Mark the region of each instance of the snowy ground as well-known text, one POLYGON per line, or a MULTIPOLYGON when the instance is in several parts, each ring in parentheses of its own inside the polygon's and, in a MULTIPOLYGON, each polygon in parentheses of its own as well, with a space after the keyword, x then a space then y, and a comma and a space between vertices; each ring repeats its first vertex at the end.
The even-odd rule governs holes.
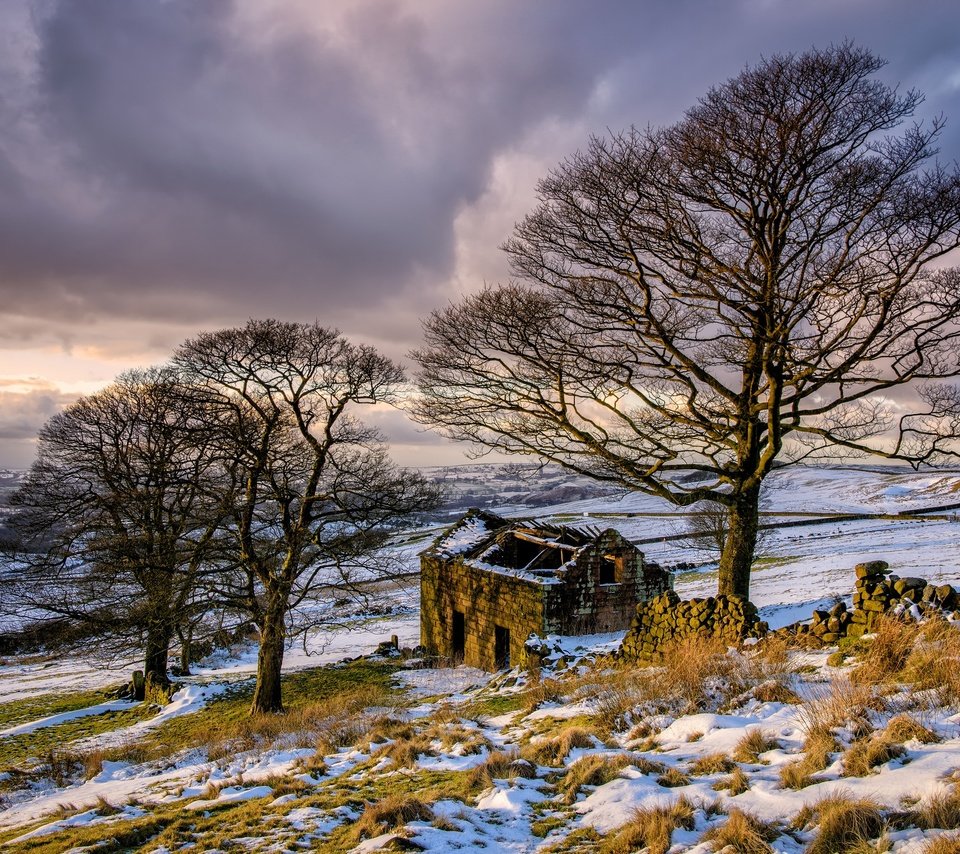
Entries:
MULTIPOLYGON (((511 702, 525 690, 524 683, 464 668, 398 671, 392 679, 400 698, 389 714, 413 723, 456 719, 488 745, 475 754, 455 745, 435 746, 410 768, 395 769, 371 756, 377 746, 357 744, 325 755, 323 772, 305 771, 302 764, 315 748, 279 743, 216 758, 195 749, 160 762, 108 761, 89 779, 32 779, 22 788, 15 774, 0 771, 0 839, 23 851, 65 828, 102 828, 102 837, 178 803, 200 818, 242 808, 270 813, 270 832, 255 836, 250 847, 298 843, 340 851, 337 833, 361 815, 360 807, 331 806, 329 793, 354 789, 381 798, 380 779, 407 781, 418 792, 421 774, 439 777, 468 773, 498 748, 519 748, 568 722, 589 721, 598 709, 597 698, 549 697, 534 708, 511 702), (277 778, 299 781, 294 791, 277 794, 277 778)), ((779 744, 753 765, 743 765, 752 787, 730 801, 762 819, 782 822, 822 795, 840 789, 875 799, 889 809, 951 790, 949 777, 960 765, 960 718, 952 708, 926 708, 922 722, 945 740, 935 745, 907 744, 905 754, 864 778, 843 777, 840 755, 817 776, 823 780, 803 790, 782 789, 778 783, 780 767, 797 759, 803 741, 806 709, 800 704, 748 701, 736 709, 666 715, 649 759, 683 771, 700 756, 729 751, 750 731, 759 728, 779 744)), ((628 765, 611 781, 584 790, 569 806, 556 807, 558 769, 540 768, 535 778, 500 779, 466 799, 440 796, 432 804, 433 821, 407 821, 405 831, 427 850, 535 851, 592 829, 605 834, 626 822, 636 809, 672 802, 682 793, 701 806, 718 798, 717 776, 692 777, 688 785, 666 789, 650 774, 628 765), (548 817, 545 837, 533 835, 534 825, 548 817)), ((854 563, 883 558, 901 575, 918 575, 939 582, 960 583, 960 526, 951 510, 935 518, 873 518, 775 530, 768 539, 753 576, 752 597, 772 626, 785 625, 852 591, 854 563)), ((960 472, 928 474, 858 469, 796 469, 771 478, 769 521, 813 513, 891 513, 960 501, 960 472)), ((0 769, 6 746, 115 713, 130 713, 132 704, 102 699, 83 708, 26 718, 13 714, 18 705, 116 684, 128 677, 94 652, 82 660, 11 659, 0 665, 0 712, 11 710, 0 722, 0 769)), ((678 575, 676 587, 682 597, 713 593, 717 579, 709 560, 669 540, 683 522, 667 504, 634 495, 586 499, 536 509, 512 504, 499 509, 505 514, 616 528, 632 539, 666 538, 642 547, 648 558, 670 566, 684 561, 698 567, 678 575)), ((224 692, 243 685, 256 670, 256 646, 248 644, 211 655, 162 712, 78 739, 69 749, 83 752, 129 743, 218 701, 224 692)), ((398 634, 401 646, 415 646, 420 632, 414 591, 397 592, 398 614, 358 622, 351 631, 312 635, 288 651, 284 669, 292 674, 369 652, 382 640, 398 634)), ((812 696, 845 672, 825 665, 826 653, 797 653, 792 664, 804 673, 786 679, 802 698, 812 696)), ((698 809, 693 830, 676 830, 672 851, 712 851, 700 837, 719 820, 698 809)), ((563 640, 567 660, 584 659, 617 648, 618 636, 563 640)), ((585 755, 612 755, 634 746, 622 732, 611 741, 574 749, 565 760, 566 768, 585 755)), ((891 832, 896 854, 915 854, 935 831, 914 829, 891 832)), ((774 850, 801 851, 809 838, 801 831, 779 837, 774 850)), ((417 547, 402 548, 404 559, 415 569, 417 547)), ((357 850, 371 850, 389 834, 362 842, 357 850)), ((881 728, 892 711, 874 713, 874 726, 881 728)))

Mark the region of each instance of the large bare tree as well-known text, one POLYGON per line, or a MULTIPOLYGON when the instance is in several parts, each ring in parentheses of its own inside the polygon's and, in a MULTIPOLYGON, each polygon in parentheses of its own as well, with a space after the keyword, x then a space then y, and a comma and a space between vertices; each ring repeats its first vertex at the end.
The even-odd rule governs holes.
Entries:
POLYGON ((167 680, 168 651, 175 633, 208 607, 198 590, 210 570, 217 532, 233 504, 213 450, 207 416, 173 369, 164 367, 126 372, 107 388, 82 398, 49 420, 40 431, 37 459, 12 500, 18 511, 13 520, 29 552, 20 556, 19 567, 6 594, 33 613, 81 622, 102 639, 142 640, 145 673, 161 683, 167 680))
POLYGON ((958 271, 933 268, 960 240, 960 180, 956 167, 943 167, 936 159, 941 120, 925 125, 910 122, 922 96, 889 88, 875 78, 884 62, 848 42, 824 50, 770 57, 710 91, 676 125, 595 139, 539 183, 539 204, 505 245, 517 279, 434 313, 427 321, 415 415, 451 437, 508 452, 533 454, 607 482, 650 493, 683 507, 707 499, 727 508, 729 533, 720 561, 719 591, 747 596, 756 536, 760 486, 776 462, 807 460, 827 453, 872 454, 917 465, 956 453, 958 390, 944 382, 958 375, 958 271))
POLYGON ((239 328, 203 334, 181 346, 173 361, 188 375, 207 406, 215 410, 221 457, 227 461, 239 494, 230 530, 241 573, 236 585, 220 591, 225 601, 248 612, 260 631, 258 668, 252 713, 282 711, 280 676, 291 612, 319 590, 344 589, 357 581, 357 568, 369 569, 368 580, 384 576, 385 558, 367 561, 384 543, 394 523, 435 503, 435 491, 419 474, 394 467, 387 458, 380 433, 353 417, 358 406, 391 401, 404 377, 400 367, 368 346, 353 345, 337 332, 317 325, 258 320, 239 328))

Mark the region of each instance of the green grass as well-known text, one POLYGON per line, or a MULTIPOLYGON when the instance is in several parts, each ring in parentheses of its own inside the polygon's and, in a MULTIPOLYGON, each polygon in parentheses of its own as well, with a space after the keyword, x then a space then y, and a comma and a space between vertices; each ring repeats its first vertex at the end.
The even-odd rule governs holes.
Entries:
POLYGON ((142 703, 127 709, 69 720, 60 724, 41 728, 28 733, 0 739, 0 769, 43 758, 53 750, 69 749, 70 745, 81 739, 106 733, 127 727, 153 716, 157 710, 142 703))
POLYGON ((476 719, 488 718, 519 711, 525 707, 526 702, 523 694, 517 693, 516 694, 502 695, 496 694, 485 697, 480 697, 470 701, 458 710, 466 718, 475 720, 476 719))
POLYGON ((26 723, 50 716, 89 707, 110 699, 107 690, 90 690, 65 693, 49 693, 7 702, 0 704, 0 730, 26 723))
MULTIPOLYGON (((156 755, 170 755, 184 749, 205 746, 211 742, 211 735, 217 733, 228 734, 235 727, 241 727, 249 718, 249 709, 254 686, 252 679, 231 687, 229 691, 213 699, 202 709, 195 713, 171 719, 149 733, 142 743, 148 753, 156 755)), ((351 691, 369 686, 385 686, 397 700, 402 699, 402 691, 391 687, 398 665, 391 662, 374 662, 363 659, 343 665, 324 666, 285 675, 282 681, 282 697, 287 714, 293 714, 299 709, 351 691)))
MULTIPOLYGON (((90 827, 71 827, 15 845, 5 844, 4 851, 13 854, 57 854, 97 843, 96 852, 139 850, 149 842, 149 850, 163 846, 173 850, 192 842, 195 850, 212 850, 244 847, 232 840, 265 836, 269 844, 290 849, 304 833, 294 830, 282 818, 293 809, 313 808, 329 812, 346 806, 359 813, 368 805, 396 795, 414 795, 427 804, 450 798, 466 801, 471 794, 468 784, 469 771, 422 771, 416 774, 392 773, 360 779, 336 779, 325 782, 288 804, 270 806, 273 796, 227 805, 208 813, 185 811, 182 802, 157 806, 148 815, 132 820, 122 820, 90 827)), ((326 839, 312 839, 309 850, 336 854, 348 851, 357 844, 349 836, 352 823, 347 815, 342 815, 343 824, 333 830, 326 839)), ((23 828, 0 838, 0 844, 27 831, 23 828)))

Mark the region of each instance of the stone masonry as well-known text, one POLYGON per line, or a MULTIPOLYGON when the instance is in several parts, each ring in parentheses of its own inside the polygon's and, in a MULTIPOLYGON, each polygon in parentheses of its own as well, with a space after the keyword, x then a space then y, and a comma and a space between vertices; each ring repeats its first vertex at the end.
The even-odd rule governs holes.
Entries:
POLYGON ((638 602, 659 594, 671 587, 671 576, 655 564, 646 563, 642 554, 616 531, 537 525, 527 522, 511 522, 489 513, 472 510, 421 554, 421 645, 433 654, 489 670, 527 664, 529 635, 580 635, 628 628, 638 602))
POLYGON ((655 662, 659 660, 664 648, 695 635, 705 635, 721 639, 735 646, 748 637, 760 637, 767 633, 767 625, 759 620, 755 606, 748 600, 735 596, 720 595, 712 597, 681 600, 672 589, 655 598, 638 605, 634 619, 621 647, 620 656, 632 660, 655 662))

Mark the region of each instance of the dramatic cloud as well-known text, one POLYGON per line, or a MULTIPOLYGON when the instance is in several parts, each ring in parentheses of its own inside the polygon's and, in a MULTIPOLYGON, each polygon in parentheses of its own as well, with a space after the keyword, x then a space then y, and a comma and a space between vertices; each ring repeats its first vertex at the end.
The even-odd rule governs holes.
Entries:
POLYGON ((506 272, 497 246, 532 203, 535 182, 552 163, 583 144, 590 132, 674 120, 708 88, 765 54, 852 38, 891 60, 885 78, 927 92, 924 114, 950 118, 941 146, 947 160, 960 152, 960 8, 944 3, 859 0, 637 3, 540 0, 457 3, 429 0, 12 0, 0 9, 0 357, 0 376, 20 376, 23 364, 57 384, 64 352, 100 359, 100 382, 130 365, 158 360, 187 334, 257 316, 320 320, 400 355, 418 342, 420 317, 433 307, 506 272))

